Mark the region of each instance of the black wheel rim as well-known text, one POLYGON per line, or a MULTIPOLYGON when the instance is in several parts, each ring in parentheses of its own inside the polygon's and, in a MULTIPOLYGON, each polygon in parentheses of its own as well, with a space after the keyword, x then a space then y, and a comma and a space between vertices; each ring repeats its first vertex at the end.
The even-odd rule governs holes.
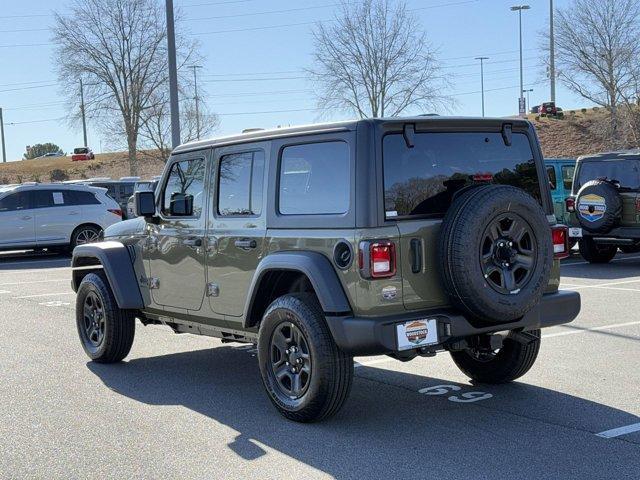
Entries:
POLYGON ((498 216, 491 221, 483 233, 480 248, 481 267, 485 280, 496 291, 503 294, 516 294, 527 285, 531 278, 536 266, 537 245, 533 230, 527 221, 517 214, 513 213, 506 213, 498 216))
POLYGON ((277 326, 272 335, 269 347, 269 368, 278 389, 289 398, 296 399, 302 397, 308 389, 311 378, 311 357, 307 341, 299 328, 291 322, 284 322, 277 326))
POLYGON ((95 292, 91 292, 86 295, 83 307, 83 323, 85 338, 89 345, 98 349, 104 340, 105 332, 105 319, 103 303, 99 296, 95 292))

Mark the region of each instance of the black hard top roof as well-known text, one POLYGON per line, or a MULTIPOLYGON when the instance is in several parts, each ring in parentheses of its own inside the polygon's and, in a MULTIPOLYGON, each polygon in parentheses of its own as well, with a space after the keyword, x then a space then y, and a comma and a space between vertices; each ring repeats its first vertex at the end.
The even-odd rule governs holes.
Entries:
POLYGON ((369 123, 375 125, 414 123, 414 124, 470 127, 476 125, 482 127, 499 127, 503 124, 509 123, 516 127, 525 128, 530 125, 528 121, 518 118, 492 118, 470 117, 458 117, 431 115, 403 117, 354 120, 338 122, 314 124, 282 128, 253 130, 246 133, 232 135, 191 142, 178 146, 173 153, 180 153, 214 146, 255 141, 266 141, 276 138, 332 132, 356 130, 360 123, 369 123))
POLYGON ((579 156, 578 160, 579 162, 586 161, 613 160, 640 160, 640 149, 635 149, 633 150, 616 151, 608 152, 603 152, 596 154, 579 156))

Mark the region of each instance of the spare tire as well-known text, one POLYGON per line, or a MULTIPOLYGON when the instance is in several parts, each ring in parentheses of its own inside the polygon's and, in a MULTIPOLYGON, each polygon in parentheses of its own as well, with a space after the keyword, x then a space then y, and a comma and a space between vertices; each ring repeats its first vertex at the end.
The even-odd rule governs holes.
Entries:
POLYGON ((619 194, 617 187, 605 180, 593 180, 584 184, 577 194, 576 201, 576 215, 579 222, 582 227, 589 232, 594 233, 607 233, 620 222, 622 211, 622 200, 619 194))
POLYGON ((504 185, 487 185, 467 190, 455 200, 443 220, 439 245, 439 267, 444 288, 454 306, 471 318, 494 324, 513 321, 522 317, 539 303, 548 283, 553 261, 553 252, 550 225, 539 203, 521 189, 504 185))

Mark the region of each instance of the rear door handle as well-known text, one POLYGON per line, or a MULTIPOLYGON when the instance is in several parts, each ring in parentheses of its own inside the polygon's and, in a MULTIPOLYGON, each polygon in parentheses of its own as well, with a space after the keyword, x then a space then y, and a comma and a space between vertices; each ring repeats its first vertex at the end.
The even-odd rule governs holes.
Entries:
POLYGON ((80 213, 77 211, 73 211, 69 212, 69 215, 77 215, 80 213))
POLYGON ((257 241, 254 239, 238 239, 240 240, 236 240, 234 244, 238 248, 247 250, 250 249, 255 249, 257 246, 257 241))
POLYGON ((184 240, 181 242, 185 245, 193 247, 198 247, 202 246, 202 239, 200 238, 189 238, 184 240))
POLYGON ((33 218, 34 217, 30 216, 26 215, 26 216, 21 217, 21 219, 27 221, 25 220, 29 220, 33 218))

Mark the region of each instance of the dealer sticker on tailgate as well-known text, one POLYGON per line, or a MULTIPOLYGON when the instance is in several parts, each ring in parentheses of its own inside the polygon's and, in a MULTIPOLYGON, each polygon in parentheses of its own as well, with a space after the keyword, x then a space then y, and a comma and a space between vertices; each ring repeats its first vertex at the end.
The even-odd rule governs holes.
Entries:
POLYGON ((428 345, 438 344, 438 338, 437 323, 436 319, 426 319, 424 320, 413 320, 396 325, 396 331, 399 350, 405 350, 417 348, 428 345))

